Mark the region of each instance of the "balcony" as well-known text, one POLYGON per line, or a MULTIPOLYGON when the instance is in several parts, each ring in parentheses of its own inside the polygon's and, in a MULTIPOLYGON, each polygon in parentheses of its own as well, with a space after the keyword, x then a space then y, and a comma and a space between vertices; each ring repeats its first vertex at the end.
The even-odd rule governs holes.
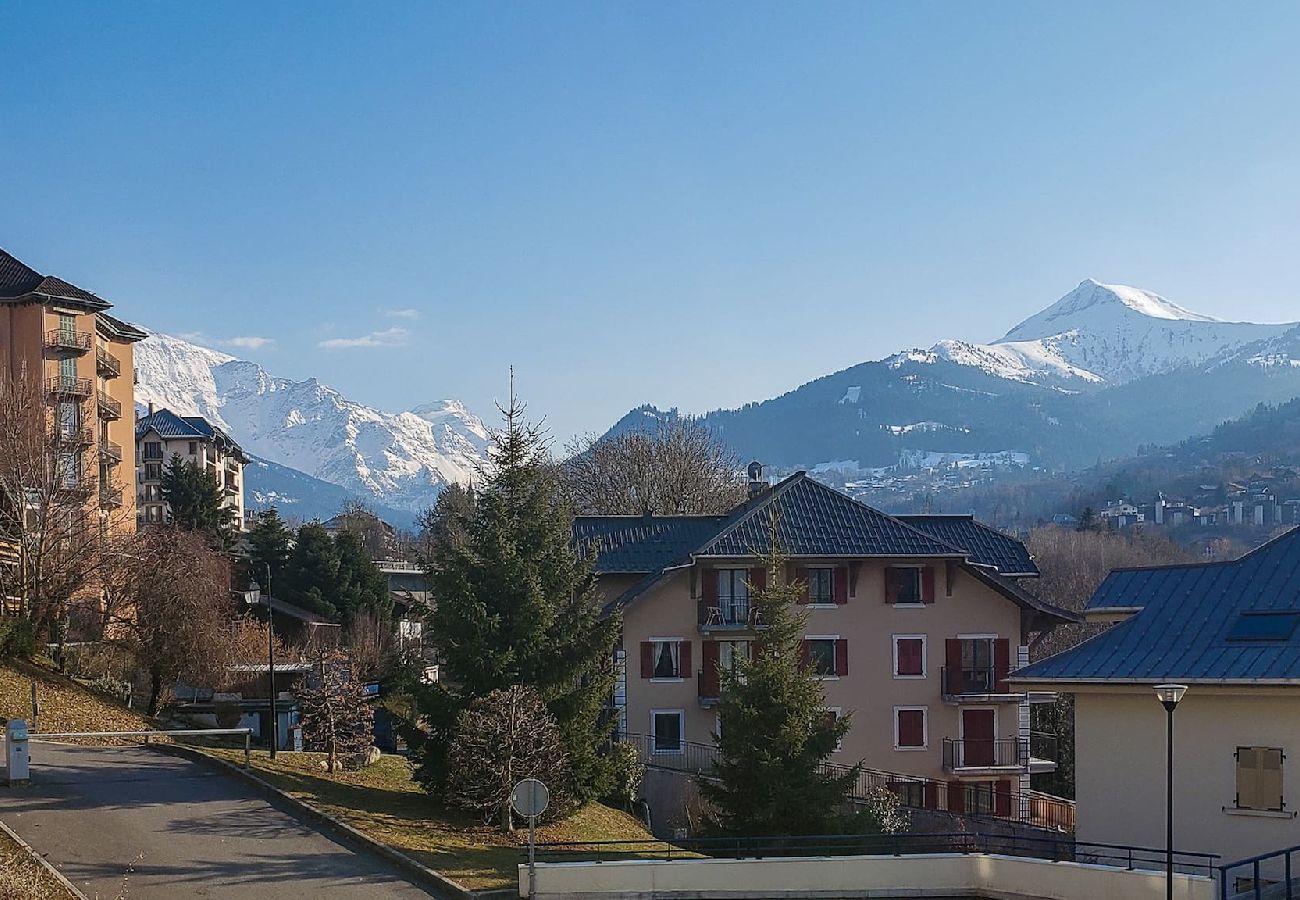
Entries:
POLYGON ((956 775, 1032 774, 1052 772, 1056 769, 1056 739, 1054 735, 1034 732, 1029 739, 943 739, 943 767, 946 772, 956 775))
POLYGON ((1011 691, 1005 680, 1010 672, 998 670, 993 665, 970 667, 951 667, 945 666, 941 668, 941 679, 943 698, 948 703, 979 702, 987 702, 993 700, 1019 701, 1023 695, 1011 691))
POLYGON ((122 460, 122 450, 120 445, 106 440, 102 440, 99 445, 101 459, 113 465, 119 464, 122 460))
POLYGON ((88 447, 94 443, 94 433, 89 427, 77 428, 68 428, 60 427, 58 434, 58 443, 64 447, 88 447))
POLYGON ((225 493, 233 495, 238 493, 239 487, 237 480, 228 474, 224 482, 224 489, 225 493))
POLYGON ((101 390, 97 392, 97 399, 100 417, 104 419, 120 419, 122 412, 122 407, 120 402, 111 397, 105 392, 101 390))
POLYGON ((102 348, 96 348, 96 355, 97 373, 109 377, 117 377, 120 373, 120 361, 112 354, 102 348))
POLYGON ((52 349, 70 351, 81 353, 90 350, 92 338, 90 333, 61 328, 45 332, 45 347, 52 349))
POLYGON ((49 393, 60 396, 85 398, 91 396, 92 384, 90 379, 64 375, 57 375, 48 379, 47 385, 49 393))
POLYGON ((766 627, 759 609, 745 600, 722 600, 718 606, 699 604, 699 629, 700 633, 752 631, 766 627))
POLYGON ((101 487, 99 493, 101 507, 107 509, 120 507, 122 504, 122 493, 120 489, 109 488, 101 487))

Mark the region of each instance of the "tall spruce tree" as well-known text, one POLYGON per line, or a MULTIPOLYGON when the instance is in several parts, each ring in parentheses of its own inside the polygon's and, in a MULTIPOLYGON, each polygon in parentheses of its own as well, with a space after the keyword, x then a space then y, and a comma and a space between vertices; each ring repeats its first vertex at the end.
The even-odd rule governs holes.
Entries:
POLYGON ((752 600, 765 626, 758 634, 751 660, 739 659, 733 668, 721 672, 721 690, 718 704, 719 732, 715 737, 718 754, 711 777, 698 780, 701 794, 712 807, 706 828, 720 834, 773 835, 834 833, 846 827, 845 802, 861 768, 831 769, 825 765, 850 726, 848 716, 837 719, 828 716, 820 680, 804 661, 802 645, 806 615, 794 607, 803 585, 785 580, 786 561, 779 549, 773 522, 770 552, 762 562, 767 574, 765 586, 751 585, 752 600))
POLYGON ((294 546, 287 562, 283 582, 277 589, 284 599, 293 604, 331 618, 338 616, 339 561, 335 545, 330 535, 319 522, 309 522, 299 528, 294 546))
POLYGON ((275 507, 271 507, 257 515, 247 537, 250 547, 250 569, 254 578, 261 580, 269 567, 272 578, 271 590, 278 590, 280 580, 284 575, 289 558, 293 535, 275 507))
POLYGON ((515 684, 533 688, 541 697, 558 724, 571 775, 563 792, 578 801, 599 795, 609 786, 609 766, 598 751, 614 727, 603 713, 613 687, 613 651, 619 627, 617 618, 602 618, 590 565, 579 558, 571 542, 571 515, 549 454, 543 430, 527 423, 512 390, 509 406, 501 410, 505 425, 494 433, 490 461, 474 494, 459 493, 433 513, 441 527, 433 530, 429 578, 437 606, 430 622, 434 644, 439 648, 445 685, 424 691, 417 699, 428 737, 422 750, 421 776, 436 793, 445 785, 447 744, 454 732, 454 717, 474 700, 515 684))
POLYGON ((365 612, 373 613, 383 624, 391 621, 392 605, 387 579, 372 559, 362 537, 350 530, 342 530, 334 538, 336 557, 338 561, 338 580, 334 602, 346 623, 351 623, 355 615, 365 612))
POLYGON ((214 546, 227 547, 232 539, 232 510, 224 505, 222 491, 215 477, 192 461, 185 461, 178 453, 173 455, 162 475, 161 486, 162 498, 168 503, 173 524, 184 530, 199 532, 207 536, 214 546))

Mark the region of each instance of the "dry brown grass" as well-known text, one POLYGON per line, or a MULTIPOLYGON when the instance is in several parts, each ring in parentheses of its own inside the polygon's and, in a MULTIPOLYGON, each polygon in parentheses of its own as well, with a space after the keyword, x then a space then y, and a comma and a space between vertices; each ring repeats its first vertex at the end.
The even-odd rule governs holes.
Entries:
POLYGON ((0 900, 71 900, 72 895, 24 850, 10 840, 4 832, 0 830, 0 900))
POLYGON ((123 731, 147 729, 151 726, 145 717, 66 678, 29 664, 4 661, 0 663, 0 719, 31 719, 31 686, 35 681, 40 706, 39 731, 47 733, 81 731, 123 731))

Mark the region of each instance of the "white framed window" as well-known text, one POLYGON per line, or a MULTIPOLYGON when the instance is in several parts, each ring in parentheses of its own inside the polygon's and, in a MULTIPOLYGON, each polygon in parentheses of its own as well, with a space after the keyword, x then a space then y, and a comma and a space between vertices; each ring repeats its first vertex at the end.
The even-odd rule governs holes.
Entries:
POLYGON ((744 640, 721 640, 717 642, 718 652, 718 667, 720 672, 727 672, 734 671, 738 662, 743 659, 748 660, 750 655, 750 641, 744 640))
POLYGON ((807 569, 808 604, 814 606, 835 606, 834 583, 835 570, 830 567, 812 567, 807 569))
POLYGON ((928 706, 894 706, 893 711, 894 749, 902 751, 928 750, 928 706))
POLYGON ((652 752, 657 753, 681 753, 684 749, 684 711, 680 709, 652 709, 650 716, 652 743, 652 752))
POLYGON ((894 679, 923 679, 927 677, 927 642, 925 634, 894 634, 892 641, 893 647, 892 656, 893 660, 892 671, 894 679))

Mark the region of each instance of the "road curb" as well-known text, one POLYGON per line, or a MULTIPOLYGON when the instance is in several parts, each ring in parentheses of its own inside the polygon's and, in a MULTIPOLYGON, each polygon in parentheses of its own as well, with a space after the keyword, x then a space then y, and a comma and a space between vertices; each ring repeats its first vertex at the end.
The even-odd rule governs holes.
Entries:
POLYGON ((401 851, 374 839, 346 823, 283 791, 251 772, 231 763, 186 746, 177 744, 149 744, 149 748, 162 753, 181 756, 210 766, 240 778, 254 786, 263 794, 292 809, 295 814, 338 834, 395 864, 420 885, 438 897, 448 900, 504 900, 518 897, 517 891, 510 889, 498 889, 487 891, 471 891, 424 865, 401 851))
POLYGON ((85 894, 81 891, 49 862, 8 826, 0 820, 0 831, 15 842, 19 847, 35 861, 77 900, 88 900, 85 894))

